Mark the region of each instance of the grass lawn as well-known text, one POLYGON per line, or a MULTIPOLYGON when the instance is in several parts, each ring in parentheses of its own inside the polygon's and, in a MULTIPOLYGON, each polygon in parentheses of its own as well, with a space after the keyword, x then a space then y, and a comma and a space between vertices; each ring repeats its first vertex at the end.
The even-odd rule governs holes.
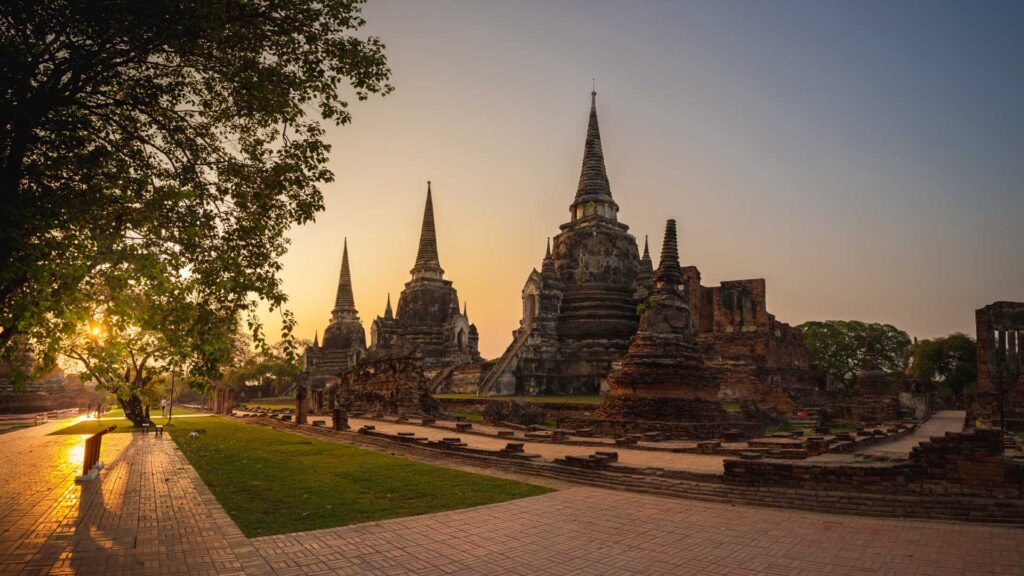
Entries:
POLYGON ((478 399, 485 401, 515 400, 533 403, 559 403, 578 404, 599 405, 603 401, 603 397, 599 395, 546 396, 493 396, 484 398, 480 398, 475 394, 466 394, 446 393, 432 395, 438 399, 463 399, 467 398, 478 399))
POLYGON ((268 409, 291 408, 295 407, 295 399, 279 398, 267 398, 243 402, 241 404, 246 407, 253 409, 258 408, 268 409))
MULTIPOLYGON (((118 433, 141 432, 141 428, 134 428, 132 422, 124 418, 116 418, 107 413, 102 420, 85 420, 50 433, 50 435, 92 434, 115 424, 118 428, 110 433, 118 433)), ((187 414, 196 414, 192 410, 175 407, 173 412, 174 416, 173 425, 177 426, 180 422, 193 419, 194 418, 180 419, 175 417, 187 414)), ((164 425, 167 419, 159 415, 159 408, 154 412, 151 408, 151 418, 156 425, 164 425)), ((122 412, 118 410, 116 416, 122 416, 122 412)))
POLYGON ((469 412, 457 411, 452 414, 458 417, 462 417, 466 419, 466 421, 473 422, 482 422, 484 421, 482 413, 480 414, 469 412))
POLYGON ((210 417, 183 419, 169 433, 215 496, 246 536, 251 537, 318 529, 490 504, 551 492, 549 488, 435 466, 342 444, 313 439, 257 425, 210 417), (188 439, 188 432, 202 427, 207 431, 197 439, 188 439))

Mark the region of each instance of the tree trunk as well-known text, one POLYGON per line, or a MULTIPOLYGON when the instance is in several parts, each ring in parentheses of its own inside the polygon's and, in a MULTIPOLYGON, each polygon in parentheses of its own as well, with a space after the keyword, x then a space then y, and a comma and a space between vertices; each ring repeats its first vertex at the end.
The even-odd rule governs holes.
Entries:
POLYGON ((130 420, 135 427, 140 427, 148 421, 142 403, 141 397, 136 394, 133 394, 126 400, 118 398, 118 403, 123 410, 126 419, 130 420))

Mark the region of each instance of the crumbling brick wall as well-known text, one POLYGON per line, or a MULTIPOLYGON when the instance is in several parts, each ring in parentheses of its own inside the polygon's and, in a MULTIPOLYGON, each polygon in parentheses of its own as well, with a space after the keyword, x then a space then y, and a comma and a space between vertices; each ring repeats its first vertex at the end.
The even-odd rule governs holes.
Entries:
POLYGON ((1005 415, 1006 429, 1024 432, 1024 347, 1024 303, 1012 302, 997 302, 976 310, 977 348, 977 385, 975 391, 968 400, 969 419, 997 427, 1005 415))
POLYGON ((937 437, 914 448, 906 463, 829 464, 768 460, 725 460, 725 484, 815 490, 872 492, 888 494, 962 495, 1024 499, 1024 463, 1003 456, 1001 434, 994 430, 980 430, 970 433, 948 433, 943 437, 937 437))

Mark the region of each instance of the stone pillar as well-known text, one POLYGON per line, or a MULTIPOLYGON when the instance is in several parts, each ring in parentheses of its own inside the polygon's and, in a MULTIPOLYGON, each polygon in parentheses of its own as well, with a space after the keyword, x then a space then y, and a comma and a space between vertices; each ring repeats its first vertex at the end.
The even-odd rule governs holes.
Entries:
POLYGON ((296 424, 307 424, 306 411, 307 407, 306 402, 307 394, 307 390, 305 386, 299 385, 296 389, 296 398, 295 421, 296 424))
POLYGON ((347 415, 343 409, 339 407, 333 408, 333 429, 337 431, 340 430, 345 430, 349 429, 347 415))

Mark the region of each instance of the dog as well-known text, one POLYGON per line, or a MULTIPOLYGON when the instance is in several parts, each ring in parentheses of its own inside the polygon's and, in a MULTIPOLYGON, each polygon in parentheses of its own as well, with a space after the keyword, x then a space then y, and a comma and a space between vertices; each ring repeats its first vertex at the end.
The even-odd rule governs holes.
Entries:
POLYGON ((199 437, 199 433, 196 431, 192 431, 194 432, 190 432, 188 436, 191 439, 196 439, 199 437))

